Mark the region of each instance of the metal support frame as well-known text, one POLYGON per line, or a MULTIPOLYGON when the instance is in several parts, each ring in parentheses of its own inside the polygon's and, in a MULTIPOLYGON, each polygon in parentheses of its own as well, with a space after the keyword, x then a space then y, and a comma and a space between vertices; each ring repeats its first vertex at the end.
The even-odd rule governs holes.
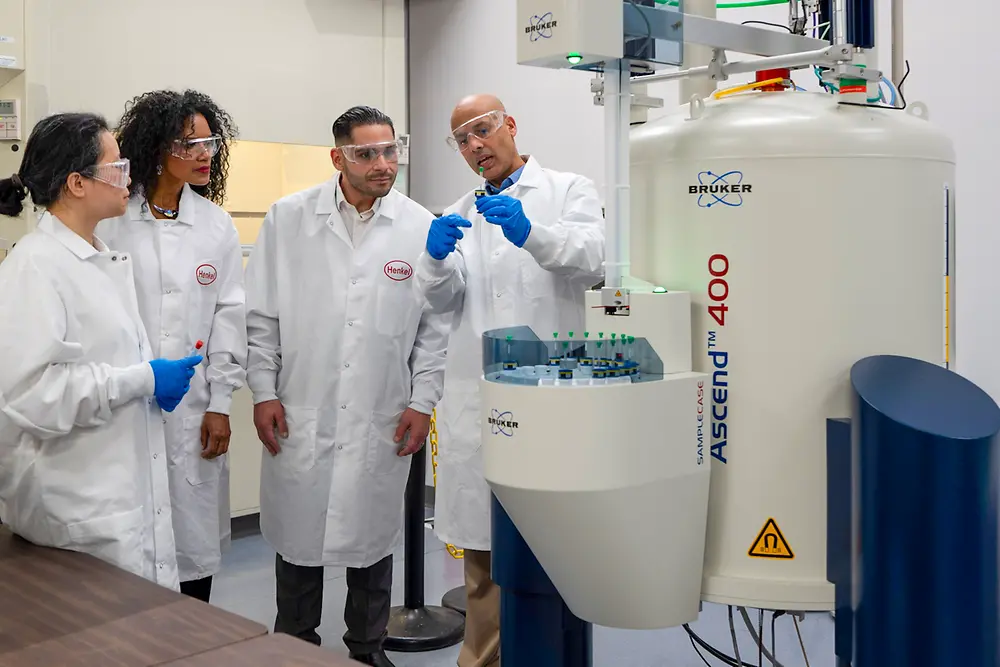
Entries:
POLYGON ((638 76, 635 80, 644 82, 675 80, 693 76, 708 76, 717 80, 726 80, 730 75, 757 71, 763 69, 788 68, 800 68, 815 64, 833 67, 841 64, 853 62, 854 50, 851 45, 841 45, 839 46, 829 46, 820 50, 797 53, 749 61, 725 62, 725 55, 720 49, 710 65, 682 70, 638 76))
POLYGON ((650 35, 655 39, 701 45, 763 57, 778 56, 816 50, 829 46, 830 42, 810 37, 746 25, 735 24, 727 21, 686 14, 674 9, 654 9, 640 6, 624 15, 624 30, 626 38, 650 35), (645 19, 649 21, 648 28, 645 19))

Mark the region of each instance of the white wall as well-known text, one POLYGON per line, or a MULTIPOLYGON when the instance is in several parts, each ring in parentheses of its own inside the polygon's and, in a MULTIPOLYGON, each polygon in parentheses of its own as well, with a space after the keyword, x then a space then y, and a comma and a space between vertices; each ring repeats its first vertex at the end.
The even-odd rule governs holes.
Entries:
POLYGON ((980 76, 989 77, 990 68, 997 62, 995 27, 1000 19, 1000 7, 997 3, 977 0, 974 11, 947 11, 950 5, 909 0, 906 5, 905 51, 913 69, 907 84, 908 99, 923 101, 928 105, 932 122, 947 130, 955 142, 958 155, 958 177, 956 198, 957 292, 956 356, 958 370, 1000 400, 1000 358, 997 335, 1000 330, 1000 278, 996 269, 1000 256, 1000 229, 998 225, 994 177, 997 172, 997 156, 1000 152, 1000 134, 993 105, 998 96, 980 76))
POLYGON ((405 129, 405 80, 402 0, 144 0, 28 0, 48 10, 47 32, 28 36, 49 43, 48 61, 39 82, 48 89, 36 98, 35 113, 80 109, 93 110, 117 120, 127 99, 151 89, 192 87, 210 94, 234 116, 244 139, 319 145, 330 143, 330 123, 346 108, 359 103, 380 106, 405 129))
MULTIPOLYGON (((25 139, 36 120, 53 112, 77 110, 97 111, 116 123, 129 98, 157 88, 197 88, 215 98, 236 120, 244 140, 319 145, 331 143, 330 128, 335 117, 354 104, 374 104, 390 114, 401 133, 407 131, 404 0, 131 0, 24 0, 25 73, 0 88, 0 97, 21 99, 25 139)), ((14 240, 25 232, 30 222, 27 215, 21 220, 0 220, 0 235, 14 240)), ((10 174, 18 168, 21 153, 0 146, 0 174, 10 174)))
POLYGON ((498 95, 519 125, 518 146, 522 153, 531 153, 545 166, 584 173, 603 185, 602 109, 594 106, 589 88, 590 75, 579 72, 561 72, 517 66, 514 34, 515 0, 410 0, 411 137, 411 195, 432 211, 440 212, 476 184, 477 176, 446 143, 452 107, 465 95, 483 92, 498 95))

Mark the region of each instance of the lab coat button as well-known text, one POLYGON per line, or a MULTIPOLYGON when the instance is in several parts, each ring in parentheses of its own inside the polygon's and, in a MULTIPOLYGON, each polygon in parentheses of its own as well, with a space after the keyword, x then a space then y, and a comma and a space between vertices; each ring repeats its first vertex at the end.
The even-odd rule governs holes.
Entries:
POLYGON ((349 321, 348 324, 348 326, 353 327, 353 321, 349 321))
POLYGON ((169 338, 170 336, 169 332, 165 332, 164 334, 164 338, 165 337, 169 338))
MULTIPOLYGON (((158 459, 158 454, 154 453, 153 455, 153 459, 155 460, 158 459)), ((165 424, 165 421, 164 422, 165 424)))
POLYGON ((156 564, 159 569, 163 569, 164 565, 164 563, 163 562, 160 562, 156 564))
POLYGON ((346 368, 350 368, 350 364, 349 363, 345 363, 344 366, 346 368))
POLYGON ((343 410, 347 408, 347 406, 345 405, 341 405, 341 409, 343 410))
POLYGON ((356 285, 357 284, 357 280, 355 279, 352 280, 352 285, 356 285))
POLYGON ((502 292, 498 292, 496 295, 497 299, 498 298, 502 297, 502 292))

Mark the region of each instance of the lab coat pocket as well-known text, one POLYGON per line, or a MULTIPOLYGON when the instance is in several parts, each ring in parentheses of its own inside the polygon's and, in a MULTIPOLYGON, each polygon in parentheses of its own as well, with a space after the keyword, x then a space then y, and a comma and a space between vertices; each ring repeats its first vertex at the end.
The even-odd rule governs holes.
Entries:
POLYGON ((185 476, 189 484, 197 486, 209 482, 213 482, 219 479, 223 465, 224 457, 217 457, 211 460, 203 458, 202 427, 204 416, 199 414, 185 418, 182 425, 187 450, 184 463, 185 476))
POLYGON ((404 444, 394 442, 394 437, 402 413, 391 414, 373 412, 370 423, 369 429, 367 457, 367 466, 370 474, 374 476, 389 475, 408 465, 409 457, 399 457, 398 453, 404 444))
POLYGON ((144 522, 143 509, 139 507, 134 509, 85 521, 67 525, 68 544, 61 547, 89 554, 139 576, 143 576, 143 550, 144 522))
POLYGON ((285 406, 285 417, 288 429, 288 437, 284 439, 278 437, 278 443, 281 449, 278 455, 273 458, 275 465, 280 469, 290 472, 302 472, 311 470, 315 466, 316 458, 317 418, 318 410, 313 408, 285 406))
POLYGON ((415 332, 420 313, 417 308, 417 299, 410 280, 399 282, 392 281, 378 285, 376 304, 376 311, 374 315, 375 332, 381 335, 393 337, 401 336, 412 328, 415 332))

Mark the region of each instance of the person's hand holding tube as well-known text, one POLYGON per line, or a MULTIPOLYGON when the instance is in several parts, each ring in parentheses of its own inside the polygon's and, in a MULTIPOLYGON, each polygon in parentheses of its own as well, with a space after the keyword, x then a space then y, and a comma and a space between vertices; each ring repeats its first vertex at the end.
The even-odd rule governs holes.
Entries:
POLYGON ((523 247, 530 233, 531 225, 523 210, 522 204, 519 200, 506 195, 485 196, 476 200, 476 209, 489 223, 500 226, 506 239, 518 248, 523 247))

